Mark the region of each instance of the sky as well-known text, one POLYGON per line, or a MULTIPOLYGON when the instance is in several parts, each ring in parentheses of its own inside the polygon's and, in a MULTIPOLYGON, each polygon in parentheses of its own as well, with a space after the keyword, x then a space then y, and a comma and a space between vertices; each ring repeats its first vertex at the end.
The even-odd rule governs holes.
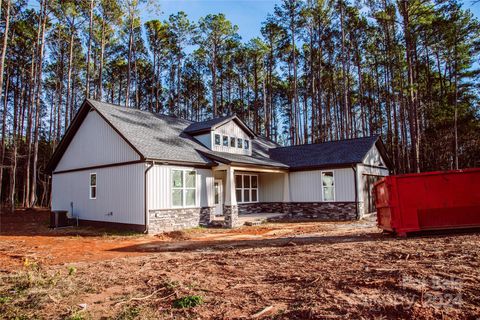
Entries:
MULTIPOLYGON (((268 14, 273 14, 274 5, 282 1, 279 0, 159 0, 161 14, 155 13, 150 10, 142 10, 142 21, 154 19, 162 20, 167 19, 169 15, 180 11, 184 11, 192 21, 198 21, 200 17, 206 16, 207 14, 224 13, 231 22, 239 27, 238 32, 244 42, 252 38, 261 36, 260 31, 262 23, 267 18, 268 14)), ((473 0, 464 0, 464 7, 471 9, 475 16, 480 19, 480 2, 473 6, 473 0)))
POLYGON ((190 20, 197 21, 201 18, 209 14, 224 13, 227 19, 239 27, 238 33, 245 42, 253 38, 261 35, 260 32, 262 22, 266 20, 267 16, 273 12, 275 4, 281 2, 276 0, 159 0, 161 14, 144 10, 142 14, 143 21, 154 19, 162 20, 167 19, 169 15, 182 11, 186 13, 190 20))

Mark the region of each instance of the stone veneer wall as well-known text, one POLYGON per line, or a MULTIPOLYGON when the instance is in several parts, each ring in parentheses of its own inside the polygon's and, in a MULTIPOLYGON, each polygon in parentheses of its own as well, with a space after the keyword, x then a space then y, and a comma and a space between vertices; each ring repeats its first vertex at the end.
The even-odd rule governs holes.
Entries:
POLYGON ((149 223, 148 232, 153 234, 197 227, 201 225, 208 225, 213 220, 214 214, 214 207, 204 207, 200 208, 183 208, 165 209, 149 210, 149 223))
POLYGON ((238 208, 239 214, 245 215, 249 214, 264 213, 288 213, 289 209, 289 203, 277 202, 259 202, 255 203, 246 203, 238 204, 238 208))
POLYGON ((235 205, 232 206, 228 205, 224 205, 224 211, 223 209, 225 226, 228 228, 234 228, 238 226, 238 224, 239 206, 235 205))
POLYGON ((354 220, 357 219, 356 208, 356 202, 316 202, 310 203, 298 202, 296 203, 289 203, 289 215, 293 218, 297 218, 314 219, 336 221, 354 220))
POLYGON ((290 203, 274 202, 259 202, 257 203, 239 204, 238 207, 239 214, 266 213, 284 213, 293 218, 317 219, 322 220, 354 220, 357 218, 355 202, 294 202, 290 203))

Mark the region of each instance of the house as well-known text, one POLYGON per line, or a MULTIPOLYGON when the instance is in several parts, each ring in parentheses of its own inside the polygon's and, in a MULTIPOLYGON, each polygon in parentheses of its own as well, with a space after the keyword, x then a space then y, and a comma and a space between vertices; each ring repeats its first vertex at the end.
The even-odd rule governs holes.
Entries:
POLYGON ((86 99, 49 162, 48 168, 52 175, 52 210, 68 210, 83 223, 102 224, 155 233, 209 224, 216 215, 223 215, 227 227, 236 227, 239 215, 254 213, 288 213, 294 216, 334 220, 358 219, 375 210, 370 188, 378 178, 389 174, 390 163, 383 144, 378 136, 305 145, 282 147, 254 133, 237 116, 226 116, 203 122, 193 122, 176 118, 118 106, 86 99))

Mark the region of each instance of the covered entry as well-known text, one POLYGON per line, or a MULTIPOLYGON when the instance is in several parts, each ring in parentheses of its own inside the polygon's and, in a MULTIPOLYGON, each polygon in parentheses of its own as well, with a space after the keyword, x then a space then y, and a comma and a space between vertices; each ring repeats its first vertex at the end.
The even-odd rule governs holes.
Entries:
POLYGON ((225 222, 228 227, 234 227, 238 225, 238 215, 257 214, 271 212, 276 209, 278 213, 282 213, 282 204, 290 201, 289 180, 288 171, 279 169, 256 167, 251 167, 227 165, 220 165, 214 168, 214 196, 215 212, 216 216, 223 215, 225 222))

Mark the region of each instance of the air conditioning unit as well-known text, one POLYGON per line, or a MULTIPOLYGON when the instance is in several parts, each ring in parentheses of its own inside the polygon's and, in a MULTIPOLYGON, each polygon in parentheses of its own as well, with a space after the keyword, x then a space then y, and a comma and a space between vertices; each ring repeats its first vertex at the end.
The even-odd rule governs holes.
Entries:
POLYGON ((65 227, 69 226, 68 211, 66 210, 54 210, 56 211, 51 211, 50 216, 50 228, 54 228, 65 227))

